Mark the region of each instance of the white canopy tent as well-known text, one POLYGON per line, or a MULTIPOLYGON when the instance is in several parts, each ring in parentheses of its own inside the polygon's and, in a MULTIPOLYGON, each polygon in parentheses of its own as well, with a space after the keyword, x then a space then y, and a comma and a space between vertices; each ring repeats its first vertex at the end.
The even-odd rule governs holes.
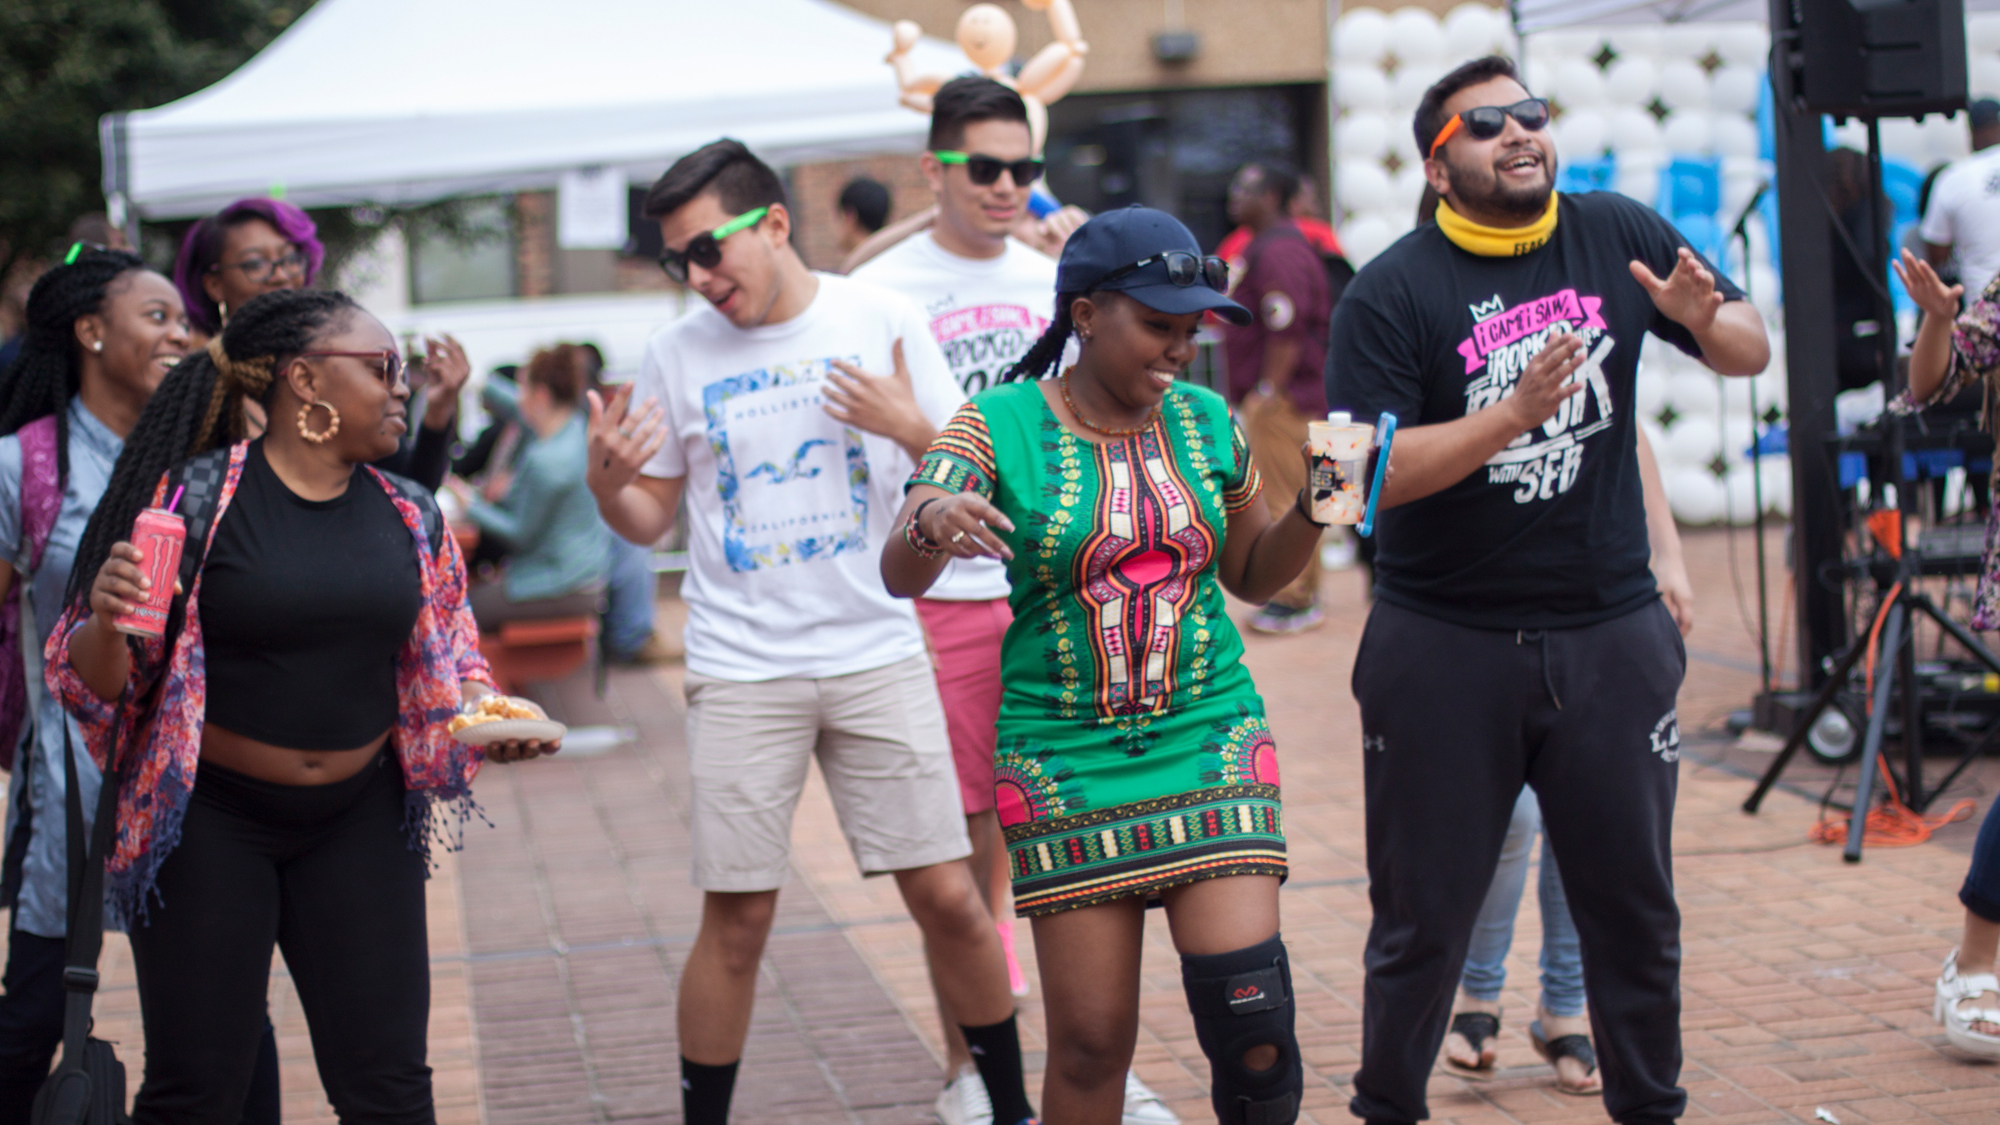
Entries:
MULTIPOLYGON (((162 107, 107 117, 102 124, 106 191, 151 219, 201 215, 239 197, 278 190, 299 205, 394 204, 554 186, 565 169, 620 168, 635 183, 655 178, 671 160, 721 135, 735 136, 775 164, 921 147, 926 118, 900 106, 891 69, 882 60, 892 44, 889 25, 824 0, 321 0, 305 17, 238 71, 206 90, 162 107)), ((954 45, 928 38, 916 47, 922 70, 940 74, 970 69, 954 45)))
MULTIPOLYGON (((1671 23, 1735 21, 1765 22, 1769 16, 1766 0, 1512 0, 1511 6, 1517 32, 1527 34, 1567 27, 1643 23, 1671 23)), ((2000 11, 2000 0, 1965 0, 1966 11, 2000 11)))

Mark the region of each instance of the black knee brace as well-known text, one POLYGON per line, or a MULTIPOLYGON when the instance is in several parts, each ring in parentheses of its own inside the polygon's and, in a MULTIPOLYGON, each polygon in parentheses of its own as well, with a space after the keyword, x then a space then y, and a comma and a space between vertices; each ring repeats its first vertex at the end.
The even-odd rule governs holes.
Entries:
POLYGON ((1278 935, 1260 944, 1221 955, 1182 955, 1183 981, 1199 1042, 1212 1065, 1212 1104, 1221 1125, 1292 1125, 1299 1115, 1303 1090, 1303 1070, 1294 1032, 1295 1008, 1284 944, 1278 935), (1279 1057, 1268 1070, 1251 1070, 1244 1062, 1243 1054, 1261 1046, 1275 1047, 1279 1057))

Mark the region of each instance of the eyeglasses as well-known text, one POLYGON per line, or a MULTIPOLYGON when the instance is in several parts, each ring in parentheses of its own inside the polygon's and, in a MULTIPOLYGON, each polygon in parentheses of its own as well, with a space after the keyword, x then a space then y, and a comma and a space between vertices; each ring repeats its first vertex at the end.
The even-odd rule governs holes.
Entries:
POLYGON ((720 264, 722 256, 720 242, 730 236, 757 224, 769 211, 768 205, 751 210, 732 219, 711 231, 696 235, 682 251, 663 250, 658 260, 661 267, 670 279, 684 286, 688 281, 688 268, 690 263, 711 271, 720 264))
POLYGON ((1010 172, 1015 187, 1027 187, 1041 178, 1045 163, 1037 157, 1006 161, 993 157, 956 151, 942 150, 931 153, 943 165, 965 165, 970 181, 978 186, 988 186, 997 182, 1002 171, 1010 172))
POLYGON ((1454 115, 1437 134, 1428 155, 1433 158, 1440 147, 1462 127, 1476 140, 1489 140, 1499 135, 1505 128, 1506 119, 1511 116, 1528 132, 1537 132, 1546 127, 1550 119, 1549 103, 1545 99, 1529 98, 1508 106, 1485 106, 1466 110, 1454 115))
POLYGON ((307 262, 306 255, 295 249, 275 260, 256 255, 245 258, 238 262, 228 264, 218 263, 210 267, 211 272, 227 269, 240 270, 249 281, 260 283, 267 282, 280 272, 295 276, 303 276, 307 262))
POLYGON ((1221 258, 1214 256, 1203 257, 1188 251, 1168 251, 1145 258, 1105 275, 1097 284, 1098 288, 1131 275, 1154 263, 1163 261, 1166 266, 1168 282, 1178 287, 1190 287, 1201 281, 1218 292, 1226 292, 1228 285, 1228 263, 1221 258))
POLYGON ((405 383, 406 370, 402 355, 394 349, 381 349, 372 351, 311 351, 299 353, 298 358, 343 357, 375 361, 376 373, 388 387, 394 388, 405 383))

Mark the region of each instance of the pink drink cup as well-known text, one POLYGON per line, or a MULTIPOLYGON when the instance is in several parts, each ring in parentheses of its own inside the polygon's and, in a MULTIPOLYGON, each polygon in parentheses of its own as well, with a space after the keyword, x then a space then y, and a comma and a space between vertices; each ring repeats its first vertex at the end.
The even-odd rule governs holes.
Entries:
POLYGON ((112 622, 118 632, 154 639, 163 638, 185 539, 185 524, 181 517, 165 509, 150 508, 143 511, 136 520, 131 540, 141 553, 140 568, 150 583, 148 600, 135 606, 130 613, 118 615, 112 622))

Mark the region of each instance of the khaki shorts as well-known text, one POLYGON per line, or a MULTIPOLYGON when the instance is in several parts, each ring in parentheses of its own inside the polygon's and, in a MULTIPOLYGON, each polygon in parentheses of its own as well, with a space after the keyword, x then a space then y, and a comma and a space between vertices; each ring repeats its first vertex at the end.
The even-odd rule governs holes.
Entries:
POLYGON ((866 874, 901 871, 963 858, 971 854, 942 710, 928 658, 921 656, 869 671, 819 679, 797 678, 745 683, 686 674, 687 728, 692 787, 693 884, 711 892, 752 892, 779 889, 787 879, 792 822, 812 758, 817 758, 842 828, 858 866, 866 874))

